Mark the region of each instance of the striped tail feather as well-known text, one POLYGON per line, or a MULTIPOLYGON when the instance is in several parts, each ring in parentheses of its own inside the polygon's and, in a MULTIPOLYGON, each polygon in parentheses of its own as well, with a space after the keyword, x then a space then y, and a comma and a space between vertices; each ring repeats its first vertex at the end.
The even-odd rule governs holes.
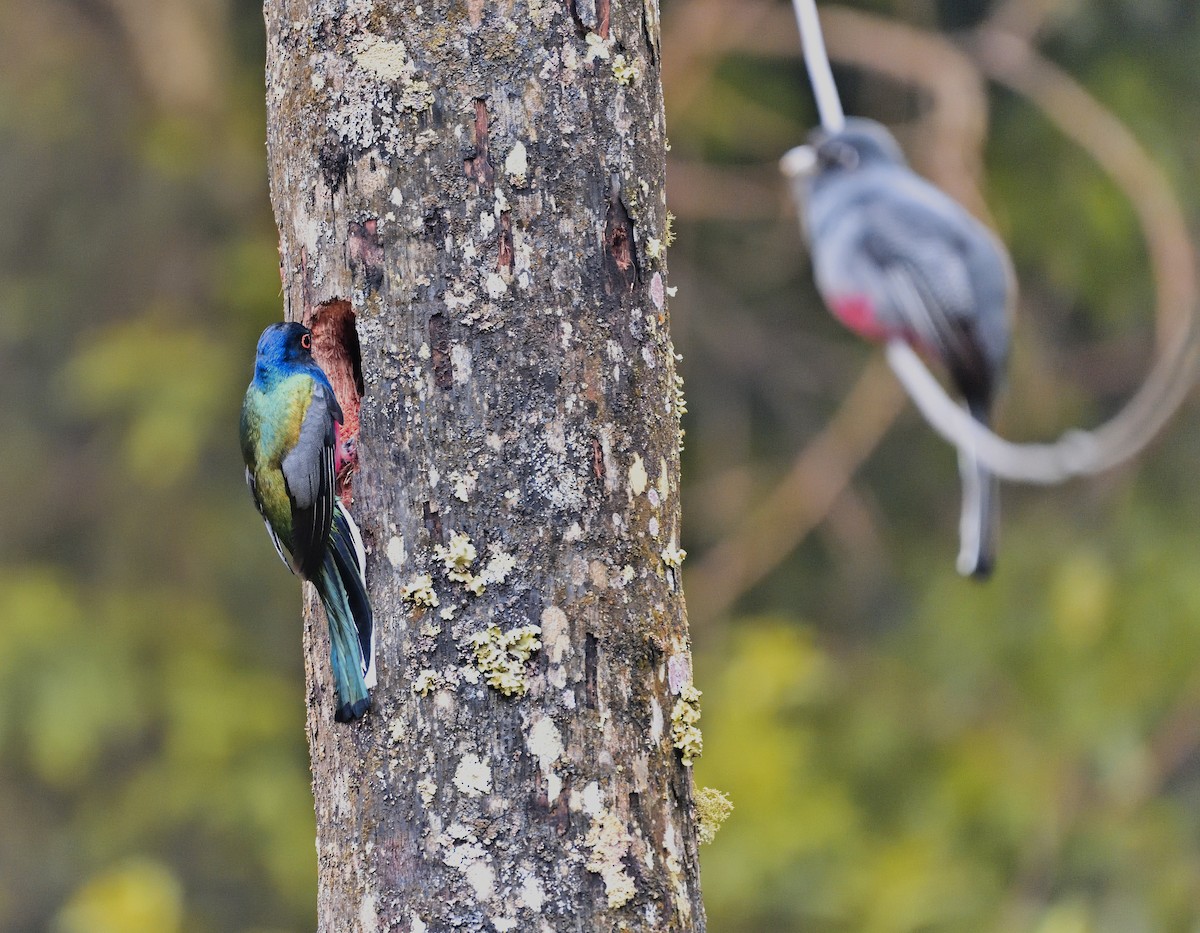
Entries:
POLYGON ((333 675, 338 698, 335 720, 339 722, 352 721, 362 717, 370 707, 369 688, 375 685, 373 613, 366 593, 363 573, 365 553, 358 529, 339 501, 335 509, 328 548, 316 583, 329 623, 333 675))
MULTIPOLYGON (((957 569, 960 574, 980 580, 986 580, 993 572, 996 556, 996 544, 999 522, 999 486, 997 478, 973 456, 959 448, 959 468, 962 487, 962 510, 960 520, 960 549, 957 561, 957 569)), ((987 426, 986 408, 972 405, 971 410, 976 420, 987 426)))

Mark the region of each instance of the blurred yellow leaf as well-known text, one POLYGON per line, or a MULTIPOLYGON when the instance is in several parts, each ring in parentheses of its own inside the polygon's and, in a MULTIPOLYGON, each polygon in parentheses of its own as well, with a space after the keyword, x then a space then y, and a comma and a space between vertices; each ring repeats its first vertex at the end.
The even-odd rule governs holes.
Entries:
POLYGON ((182 890, 174 875, 158 862, 145 859, 135 859, 90 878, 72 897, 55 919, 55 933, 176 933, 181 929, 182 913, 182 890))

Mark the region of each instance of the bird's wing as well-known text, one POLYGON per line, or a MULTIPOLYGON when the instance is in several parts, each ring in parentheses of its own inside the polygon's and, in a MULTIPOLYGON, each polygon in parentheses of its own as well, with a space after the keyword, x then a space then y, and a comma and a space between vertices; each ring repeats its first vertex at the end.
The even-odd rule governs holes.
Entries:
POLYGON ((918 218, 899 217, 889 210, 876 208, 866 224, 862 246, 884 277, 880 297, 916 339, 939 356, 964 391, 977 382, 990 383, 988 364, 974 335, 975 296, 965 254, 958 244, 920 223, 918 218))
POLYGON ((341 411, 331 389, 322 380, 313 380, 311 397, 298 433, 297 441, 282 461, 282 470, 292 506, 292 534, 293 554, 302 576, 310 580, 316 575, 323 561, 333 515, 335 491, 334 470, 335 422, 340 419, 341 411))
POLYGON ((290 571, 295 572, 291 562, 286 555, 282 543, 267 517, 258 493, 257 485, 252 471, 248 466, 246 472, 246 482, 272 542, 281 560, 290 571))

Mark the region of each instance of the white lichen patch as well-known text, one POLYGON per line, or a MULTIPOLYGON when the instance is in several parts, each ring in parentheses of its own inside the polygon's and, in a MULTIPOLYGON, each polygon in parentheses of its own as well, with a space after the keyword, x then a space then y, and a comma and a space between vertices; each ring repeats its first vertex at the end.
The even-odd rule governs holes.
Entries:
POLYGON ((564 748, 560 731, 550 717, 540 715, 529 730, 526 740, 526 747, 538 762, 543 774, 549 774, 559 757, 563 754, 564 748))
POLYGON ((593 820, 585 839, 585 846, 592 852, 585 866, 590 871, 600 875, 604 883, 609 908, 615 910, 627 904, 636 895, 636 885, 622 861, 629 851, 631 842, 623 824, 611 810, 603 809, 593 820))
POLYGON ((629 61, 624 54, 617 54, 612 61, 612 69, 614 76, 619 83, 626 86, 630 85, 637 81, 640 76, 640 72, 636 65, 629 61))
POLYGON ((450 354, 453 382, 457 385, 463 385, 470 381, 473 373, 471 350, 463 344, 454 344, 450 350, 450 354))
POLYGON ((665 723, 662 708, 656 699, 651 699, 650 708, 651 713, 650 730, 650 740, 652 744, 657 744, 662 737, 665 723))
POLYGON ((478 478, 478 472, 473 470, 453 471, 447 477, 453 488, 453 496, 463 502, 467 502, 474 491, 478 478))
POLYGON ((660 260, 665 256, 665 246, 664 241, 656 237, 648 237, 646 241, 645 251, 647 256, 651 259, 660 260))
POLYGON ((526 868, 527 873, 523 879, 520 889, 520 903, 527 909, 536 914, 541 912, 545 899, 545 894, 543 886, 538 878, 533 872, 531 868, 526 868))
POLYGON ((406 559, 406 551, 403 538, 394 534, 389 540, 386 549, 386 555, 389 562, 395 569, 399 569, 404 563, 406 559))
POLYGON ((358 928, 363 931, 377 931, 381 928, 378 914, 377 901, 373 893, 366 891, 363 895, 359 905, 358 916, 358 928))
POLYGON ((518 140, 513 146, 504 162, 504 171, 509 181, 513 186, 518 188, 526 186, 528 182, 527 176, 528 170, 528 155, 524 143, 518 140))
POLYGON ((603 794, 597 781, 590 781, 581 792, 571 792, 570 806, 572 810, 582 810, 586 815, 594 817, 599 815, 604 808, 603 794))
POLYGON ((473 578, 471 568, 477 556, 477 551, 469 536, 464 533, 452 533, 449 546, 435 545, 434 551, 438 559, 442 561, 450 580, 469 584, 473 578))
POLYGON ((401 599, 415 605, 430 608, 437 607, 439 603, 439 598, 434 590, 431 575, 427 574, 422 574, 415 577, 401 589, 401 599))
POLYGON ((587 49, 585 56, 586 61, 590 63, 599 60, 606 60, 610 58, 608 42, 595 32, 589 32, 585 37, 587 49))
POLYGON ((698 839, 701 844, 708 844, 712 842, 721 826, 731 814, 734 808, 729 796, 711 787, 701 787, 695 791, 694 804, 698 839))
POLYGON ((682 689, 672 711, 671 720, 671 732, 673 746, 680 751, 682 763, 689 768, 702 753, 703 747, 702 733, 698 726, 701 716, 699 703, 702 693, 691 684, 687 684, 682 689))
POLYGON ((485 289, 489 296, 493 301, 498 300, 504 296, 508 290, 508 284, 504 277, 497 272, 490 272, 487 276, 485 282, 485 289))
POLYGON ((457 308, 470 308, 478 299, 477 293, 466 288, 460 284, 456 284, 444 294, 443 301, 449 311, 453 311, 457 308))
POLYGON ((436 797, 437 786, 435 782, 427 777, 417 782, 416 787, 424 804, 428 805, 436 797))
POLYGON ((491 792, 491 768, 476 755, 472 753, 466 753, 457 766, 453 782, 460 791, 468 796, 482 796, 491 792))
POLYGON ((470 637, 469 642, 474 650, 476 668, 490 686, 507 696, 524 695, 528 688, 525 676, 525 666, 533 652, 541 647, 540 634, 542 629, 537 625, 529 625, 502 631, 496 624, 470 637))
POLYGON ((543 611, 540 618, 543 638, 551 665, 559 665, 570 652, 572 647, 570 637, 567 617, 561 608, 554 606, 547 606, 543 611))
POLYGON ((646 490, 648 483, 648 475, 642 457, 638 454, 634 454, 632 462, 629 470, 629 488, 631 493, 635 496, 641 495, 646 490))
POLYGON ((489 863, 483 846, 477 842, 465 842, 450 847, 444 859, 445 864, 459 870, 473 889, 479 901, 486 902, 492 898, 495 885, 495 871, 489 863))

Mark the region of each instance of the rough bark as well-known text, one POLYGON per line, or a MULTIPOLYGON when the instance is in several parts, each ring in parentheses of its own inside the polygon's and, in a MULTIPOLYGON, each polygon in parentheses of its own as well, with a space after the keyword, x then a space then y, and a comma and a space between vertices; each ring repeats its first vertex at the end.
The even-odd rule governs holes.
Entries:
POLYGON ((665 308, 664 123, 659 76, 657 0, 268 0, 268 156, 288 317, 315 325, 317 357, 331 374, 348 418, 341 444, 359 463, 341 475, 369 548, 368 577, 379 630, 379 679, 373 711, 359 724, 333 724, 325 622, 310 592, 306 601, 308 716, 318 827, 321 931, 703 931, 689 767, 690 653, 679 579, 679 394, 665 308))

